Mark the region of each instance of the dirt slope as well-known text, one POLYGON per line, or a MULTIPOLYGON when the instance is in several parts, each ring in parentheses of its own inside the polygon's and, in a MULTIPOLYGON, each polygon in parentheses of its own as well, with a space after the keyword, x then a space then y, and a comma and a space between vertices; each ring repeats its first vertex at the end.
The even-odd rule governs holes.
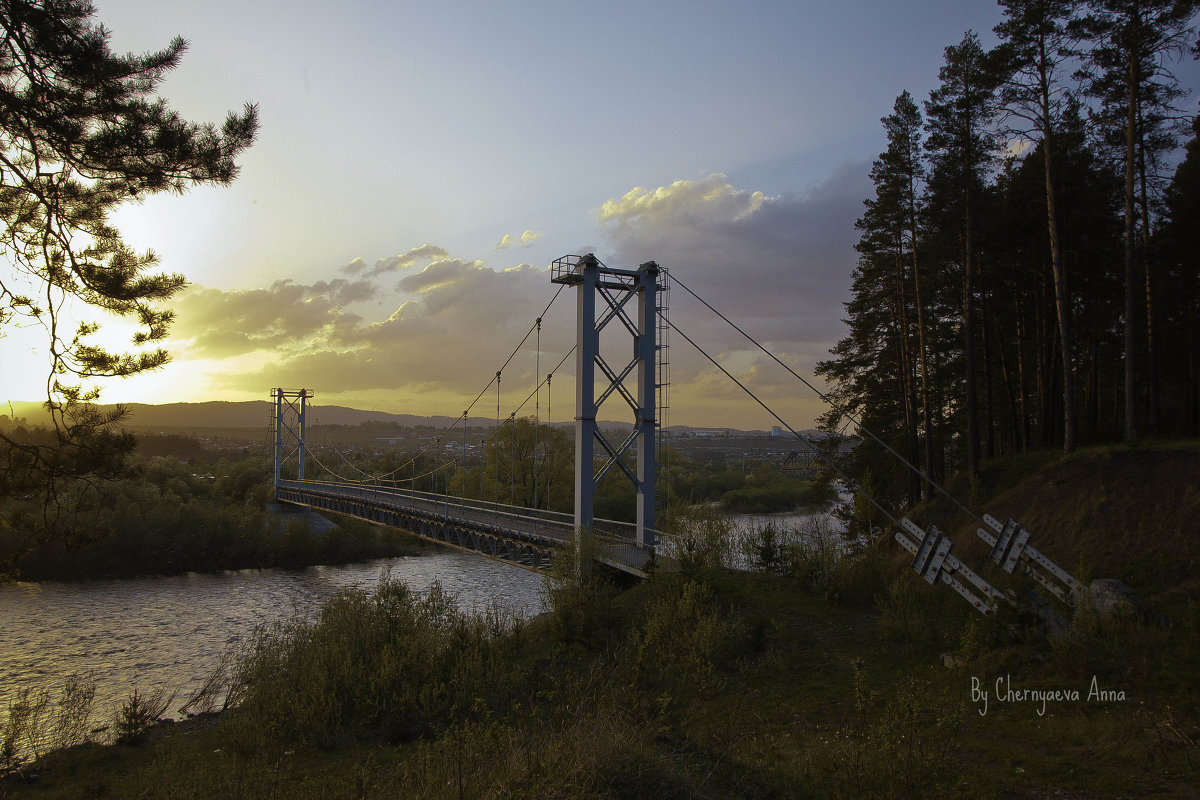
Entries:
MULTIPOLYGON (((1011 516, 1032 533, 1029 543, 1079 578, 1113 577, 1130 585, 1144 595, 1192 593, 1200 584, 1200 444, 1185 442, 1138 448, 1108 448, 1087 450, 1031 468, 1025 476, 1012 476, 1012 464, 985 471, 980 496, 993 498, 969 503, 1003 520, 1011 516), (1002 481, 1008 488, 994 488, 1002 481)), ((975 535, 976 523, 964 521, 953 527, 957 553, 970 563, 984 566, 988 548, 975 535)))

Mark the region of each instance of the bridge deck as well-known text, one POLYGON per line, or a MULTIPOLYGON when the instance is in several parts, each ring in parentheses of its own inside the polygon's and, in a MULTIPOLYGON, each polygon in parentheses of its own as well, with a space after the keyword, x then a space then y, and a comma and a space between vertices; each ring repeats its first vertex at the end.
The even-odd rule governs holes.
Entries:
MULTIPOLYGON (((328 510, 399 528, 421 537, 535 569, 547 567, 554 552, 570 546, 574 539, 574 524, 571 516, 560 513, 414 491, 393 486, 314 481, 285 481, 277 483, 276 498, 281 501, 328 510)), ((649 551, 638 546, 628 533, 629 527, 626 523, 598 520, 594 532, 597 560, 624 571, 644 577, 649 551)))

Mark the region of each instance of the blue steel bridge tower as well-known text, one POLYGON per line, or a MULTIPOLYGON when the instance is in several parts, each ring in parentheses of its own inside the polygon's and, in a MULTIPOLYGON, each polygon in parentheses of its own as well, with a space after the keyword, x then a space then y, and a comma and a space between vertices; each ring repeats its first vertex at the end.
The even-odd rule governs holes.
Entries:
POLYGON ((275 407, 273 423, 274 441, 274 471, 276 488, 282 479, 284 465, 292 464, 296 466, 298 480, 305 480, 305 416, 307 399, 313 397, 313 391, 307 389, 291 390, 280 388, 273 388, 271 392, 275 407))
MULTIPOLYGON (((637 517, 636 540, 639 547, 655 546, 655 448, 659 266, 653 261, 642 264, 637 270, 614 269, 601 263, 593 254, 564 256, 552 263, 551 282, 577 287, 575 523, 577 533, 591 529, 594 522, 593 505, 597 484, 613 468, 626 476, 637 491, 637 517), (598 428, 597 413, 602 404, 613 395, 619 395, 632 409, 635 421, 632 432, 620 443, 614 443, 598 428), (633 339, 632 358, 626 363, 611 364, 601 351, 601 334, 613 322, 618 336, 622 327, 633 339), (636 468, 629 465, 630 454, 636 455, 636 468), (625 385, 631 375, 634 379, 634 390, 625 385)), ((623 358, 628 348, 604 348, 610 358, 623 358)))

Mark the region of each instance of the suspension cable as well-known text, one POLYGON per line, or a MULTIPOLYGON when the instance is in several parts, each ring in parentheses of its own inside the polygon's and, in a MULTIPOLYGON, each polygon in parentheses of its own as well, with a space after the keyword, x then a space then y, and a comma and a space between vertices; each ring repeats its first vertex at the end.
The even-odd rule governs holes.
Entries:
MULTIPOLYGON (((537 464, 537 453, 540 436, 539 428, 540 422, 540 383, 536 386, 534 437, 532 460, 533 507, 538 508, 538 490, 539 486, 537 464)), ((542 319, 539 317, 536 322, 537 328, 537 338, 535 362, 535 380, 540 373, 540 339, 542 319)))
POLYGON ((813 443, 793 428, 753 392, 727 370, 709 354, 670 320, 666 320, 668 326, 681 336, 727 377, 735 383, 749 396, 797 438, 805 442, 816 454, 823 461, 834 470, 851 489, 865 497, 895 525, 899 525, 899 521, 882 505, 867 493, 829 458, 825 457, 813 443))
MULTIPOLYGON (((499 407, 500 377, 502 372, 515 357, 530 337, 536 330, 540 344, 540 333, 541 321, 546 315, 565 287, 565 284, 561 284, 534 323, 506 359, 493 380, 497 387, 497 422, 499 426, 499 407)), ((415 485, 416 460, 428 451, 429 445, 423 448, 408 461, 389 472, 379 476, 373 476, 352 464, 349 465, 363 475, 381 480, 395 475, 407 467, 412 466, 414 475, 413 480, 415 485)), ((468 407, 467 411, 473 408, 493 384, 491 380, 480 391, 468 407)), ((458 424, 463 418, 456 418, 454 422, 445 428, 437 438, 446 437, 458 424)))
POLYGON ((963 504, 929 476, 870 430, 854 415, 840 406, 767 349, 740 327, 702 298, 672 274, 671 279, 693 297, 733 328, 765 354, 819 396, 818 397, 854 423, 859 431, 867 435, 890 453, 961 510, 981 524, 985 524, 977 514, 963 504))

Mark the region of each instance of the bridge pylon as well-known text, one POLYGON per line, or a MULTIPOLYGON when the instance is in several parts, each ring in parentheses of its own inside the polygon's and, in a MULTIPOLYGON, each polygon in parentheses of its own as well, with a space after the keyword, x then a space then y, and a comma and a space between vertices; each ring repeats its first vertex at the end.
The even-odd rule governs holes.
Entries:
POLYGON ((614 467, 628 478, 637 492, 637 520, 636 537, 639 548, 655 546, 655 447, 659 266, 651 260, 634 270, 608 268, 591 253, 581 256, 569 255, 552 262, 551 282, 577 286, 577 302, 575 496, 575 525, 577 533, 594 528, 593 508, 596 486, 614 467), (615 445, 599 428, 596 416, 601 405, 615 393, 625 400, 634 413, 634 429, 621 443, 615 445), (601 355, 600 338, 602 331, 615 320, 633 339, 633 357, 626 365, 615 368, 601 355), (606 383, 597 397, 597 367, 606 383), (631 392, 624 381, 635 374, 636 388, 631 392), (629 466, 629 453, 636 453, 636 467, 629 466), (603 462, 597 467, 597 444, 602 452, 603 462), (603 302, 597 319, 598 298, 603 302))
POLYGON ((306 389, 292 390, 274 387, 271 392, 275 407, 273 426, 275 447, 274 464, 275 486, 279 487, 284 466, 289 463, 296 464, 298 480, 305 480, 305 416, 307 399, 313 397, 313 391, 306 389))

